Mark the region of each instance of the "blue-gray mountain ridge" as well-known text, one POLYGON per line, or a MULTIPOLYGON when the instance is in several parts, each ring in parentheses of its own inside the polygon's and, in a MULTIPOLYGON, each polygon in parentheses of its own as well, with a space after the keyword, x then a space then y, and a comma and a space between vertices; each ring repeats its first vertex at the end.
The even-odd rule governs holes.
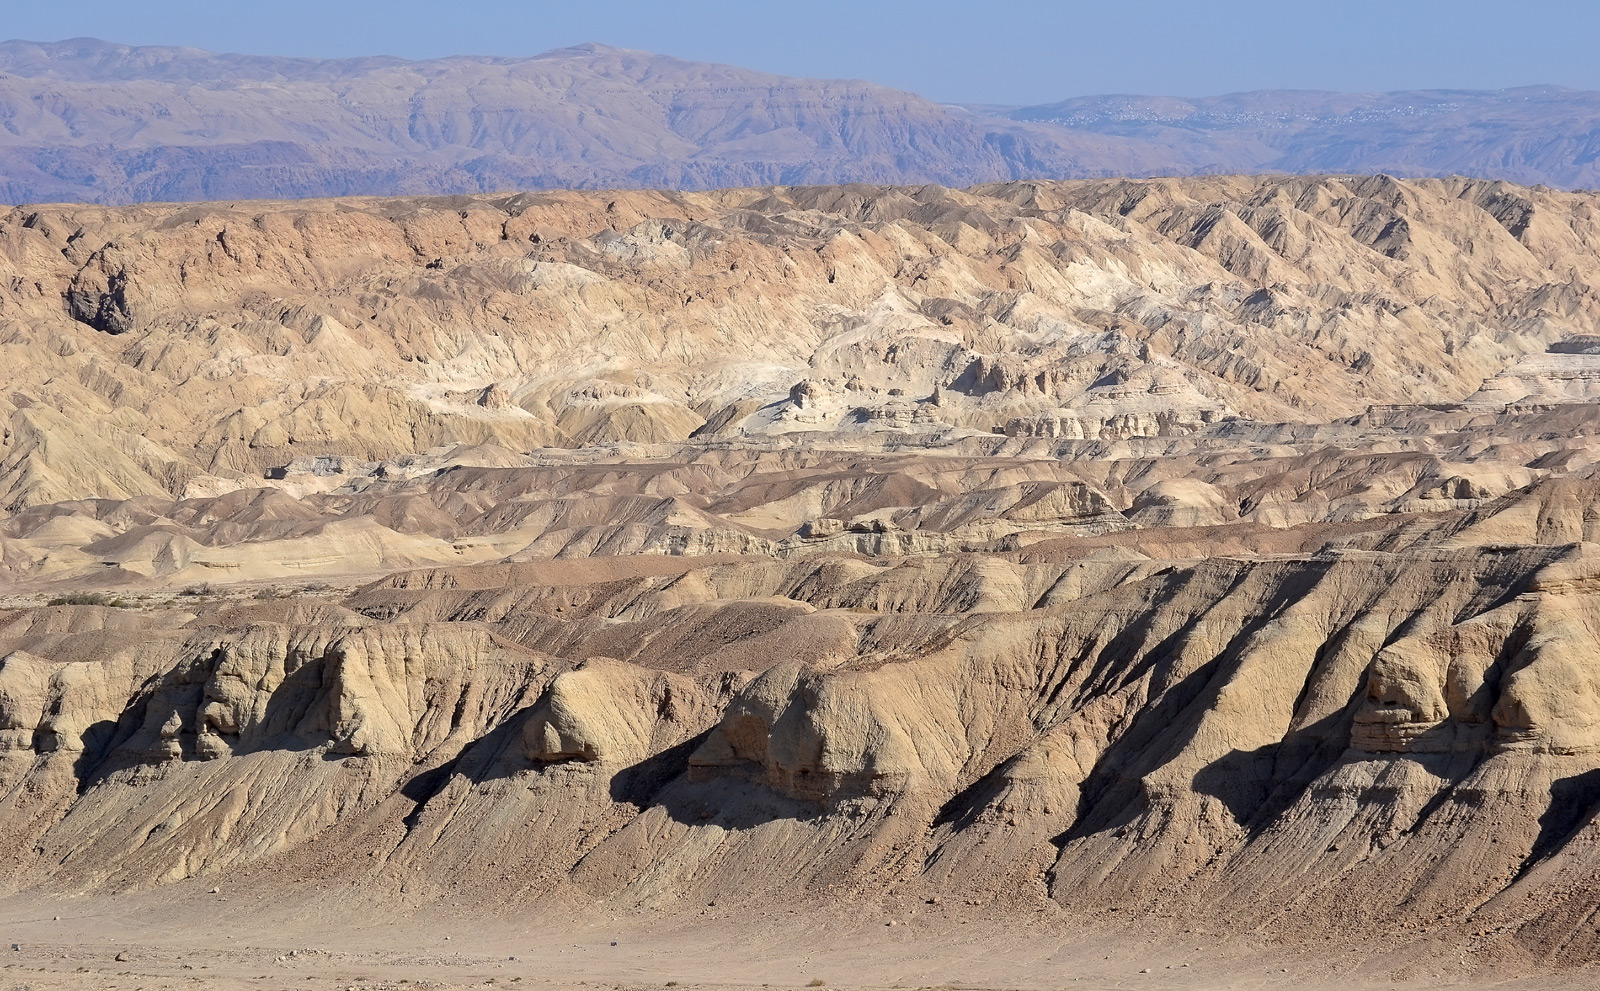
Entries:
POLYGON ((145 201, 479 192, 547 188, 664 187, 688 189, 857 182, 969 184, 1006 179, 1259 173, 1386 173, 1407 176, 1467 175, 1570 188, 1600 186, 1600 93, 1541 86, 1492 92, 1434 91, 1376 94, 1264 91, 1201 99, 1095 95, 1033 107, 952 106, 867 82, 793 78, 596 45, 560 49, 529 58, 454 57, 420 62, 384 57, 332 60, 224 55, 189 48, 133 47, 80 39, 46 44, 17 41, 0 44, 0 202, 145 201))

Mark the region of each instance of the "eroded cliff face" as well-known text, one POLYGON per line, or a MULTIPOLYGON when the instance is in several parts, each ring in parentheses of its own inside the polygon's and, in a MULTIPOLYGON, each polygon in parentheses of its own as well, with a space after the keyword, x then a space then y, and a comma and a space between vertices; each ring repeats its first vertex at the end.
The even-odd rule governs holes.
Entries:
POLYGON ((413 906, 465 898, 486 913, 529 902, 688 908, 826 898, 931 900, 1003 913, 1038 909, 1353 944, 1431 929, 1490 954, 1594 962, 1600 799, 1600 425, 1592 385, 1595 251, 1593 198, 1463 181, 1223 179, 1010 185, 969 190, 848 188, 30 211, 0 222, 13 279, 0 298, 14 376, 0 397, 9 425, 0 459, 0 878, 12 891, 105 892, 225 878, 276 890, 338 882, 413 906))
POLYGON ((1483 407, 1595 396, 1595 356, 1571 344, 1594 330, 1597 232, 1593 197, 1464 180, 1404 182, 1383 176, 1029 183, 976 187, 785 187, 692 194, 646 192, 167 206, 18 208, 0 221, 0 343, 14 372, 0 411, 8 422, 0 457, 0 508, 10 511, 71 498, 206 495, 257 488, 270 468, 298 494, 371 473, 375 464, 452 446, 484 447, 466 463, 514 465, 528 449, 760 438, 849 443, 864 451, 908 441, 984 453, 1205 434, 1239 419, 1316 424, 1385 404, 1481 402, 1483 407))
MULTIPOLYGON (((1140 530, 1043 543, 1026 552, 887 558, 625 562, 577 573, 557 563, 404 572, 342 596, 190 600, 133 614, 142 626, 113 632, 138 647, 105 653, 111 631, 79 610, 121 618, 128 611, 63 605, 13 615, 4 631, 0 692, 9 884, 22 889, 117 890, 216 874, 342 874, 421 903, 471 888, 486 910, 534 895, 619 898, 656 907, 842 893, 948 898, 1012 907, 1051 897, 1073 912, 1198 917, 1221 911, 1240 926, 1356 937, 1419 924, 1459 930, 1484 947, 1573 963, 1594 952, 1585 919, 1600 891, 1584 883, 1600 813, 1600 687, 1592 671, 1600 627, 1600 553, 1560 538, 1461 547, 1459 536, 1549 498, 1539 487, 1491 506, 1381 521, 1365 537, 1382 550, 1324 547, 1316 554, 1152 558, 1137 551, 1140 530)), ((1564 496, 1600 506, 1600 488, 1587 481, 1564 496)))

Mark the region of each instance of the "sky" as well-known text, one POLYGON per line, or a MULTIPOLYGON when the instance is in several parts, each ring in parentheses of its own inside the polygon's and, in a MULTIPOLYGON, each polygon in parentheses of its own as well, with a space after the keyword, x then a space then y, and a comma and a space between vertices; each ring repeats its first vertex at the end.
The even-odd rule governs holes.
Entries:
POLYGON ((823 0, 805 2, 450 0, 0 0, 0 36, 45 42, 87 36, 130 44, 185 45, 226 52, 323 57, 378 55, 425 58, 457 54, 522 56, 589 41, 792 75, 866 79, 948 102, 1030 104, 1101 92, 1203 96, 1243 90, 1284 88, 1362 91, 1432 88, 1494 89, 1540 82, 1600 90, 1600 60, 1593 53, 1600 30, 1600 3, 1595 0, 1275 0, 1121 0, 1038 2, 927 0, 919 3, 823 0))

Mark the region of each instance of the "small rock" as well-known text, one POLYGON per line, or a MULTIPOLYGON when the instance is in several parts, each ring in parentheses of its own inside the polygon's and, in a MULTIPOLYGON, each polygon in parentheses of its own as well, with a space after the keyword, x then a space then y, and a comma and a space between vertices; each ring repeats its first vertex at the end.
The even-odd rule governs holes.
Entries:
POLYGON ((129 958, 128 954, 125 950, 116 954, 115 959, 116 962, 127 962, 129 958))
POLYGON ((477 401, 478 405, 491 409, 508 409, 512 404, 511 395, 507 389, 499 383, 492 383, 483 390, 477 401))
POLYGON ((826 389, 820 384, 811 380, 802 380, 791 387, 790 394, 790 400, 798 409, 808 409, 814 407, 817 400, 826 395, 826 389))

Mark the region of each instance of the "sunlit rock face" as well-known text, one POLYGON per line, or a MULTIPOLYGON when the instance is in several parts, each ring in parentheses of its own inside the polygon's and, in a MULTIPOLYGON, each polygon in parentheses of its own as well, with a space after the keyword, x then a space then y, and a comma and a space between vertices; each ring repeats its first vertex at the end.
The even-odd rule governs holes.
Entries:
POLYGON ((1367 677, 1365 700, 1355 717, 1351 745, 1368 751, 1439 753, 1479 751, 1497 740, 1494 715, 1498 706, 1507 639, 1520 635, 1513 615, 1498 615, 1475 622, 1403 639, 1376 654, 1367 677))
POLYGON ((1548 595, 1499 609, 1482 618, 1423 635, 1404 638, 1376 654, 1368 675, 1365 701, 1355 715, 1351 745, 1372 752, 1458 753, 1488 750, 1520 750, 1570 754, 1600 749, 1600 670, 1593 661, 1600 653, 1600 611, 1586 598, 1548 595))
POLYGON ((1536 613, 1524 643, 1509 665, 1492 713, 1498 745, 1507 749, 1542 751, 1567 754, 1600 750, 1600 654, 1600 618, 1592 603, 1564 599, 1536 613))
POLYGON ((716 690, 691 678, 597 657, 556 676, 545 696, 529 716, 524 733, 524 747, 531 758, 544 763, 575 761, 614 767, 631 765, 680 743, 704 729, 716 715, 716 690))
POLYGON ((1354 955, 1426 932, 1555 962, 1600 960, 1593 938, 1600 626, 1600 418, 1559 357, 1582 357, 1600 309, 1595 197, 1481 183, 1344 177, 742 190, 19 210, 0 223, 0 772, 0 890, 57 895, 202 881, 294 906, 305 882, 415 905, 464 902, 517 919, 532 905, 766 913, 804 901, 971 909, 995 920, 1149 920, 1337 944, 1354 955))

